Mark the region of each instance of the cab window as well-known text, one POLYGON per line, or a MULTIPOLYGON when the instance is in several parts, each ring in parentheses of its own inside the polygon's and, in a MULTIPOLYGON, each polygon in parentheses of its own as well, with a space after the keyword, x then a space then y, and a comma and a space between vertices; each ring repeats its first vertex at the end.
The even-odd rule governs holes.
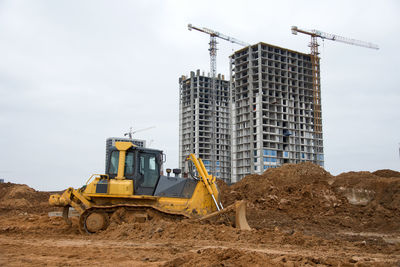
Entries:
POLYGON ((143 187, 155 187, 159 177, 159 168, 158 163, 156 159, 156 155, 148 153, 141 153, 140 156, 140 173, 143 177, 143 183, 140 185, 143 187))
POLYGON ((119 151, 112 151, 111 156, 109 168, 108 173, 111 175, 117 175, 118 169, 119 155, 119 151))
POLYGON ((125 171, 124 169, 125 176, 131 176, 135 173, 133 173, 134 169, 134 154, 133 152, 129 152, 126 154, 125 163, 125 171))
MULTIPOLYGON (((126 155, 125 159, 125 163, 124 176, 133 176, 134 172, 134 153, 132 152, 127 152, 126 155)), ((119 155, 119 151, 112 151, 110 161, 109 172, 108 170, 109 175, 117 175, 118 173, 119 155)))

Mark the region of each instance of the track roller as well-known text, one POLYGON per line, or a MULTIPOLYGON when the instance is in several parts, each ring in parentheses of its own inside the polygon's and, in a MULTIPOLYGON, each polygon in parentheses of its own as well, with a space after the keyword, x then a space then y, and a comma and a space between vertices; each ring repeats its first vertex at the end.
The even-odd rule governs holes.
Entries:
POLYGON ((88 233, 90 234, 98 232, 107 228, 109 224, 109 217, 107 213, 102 211, 88 211, 81 215, 80 220, 79 227, 81 232, 88 233))

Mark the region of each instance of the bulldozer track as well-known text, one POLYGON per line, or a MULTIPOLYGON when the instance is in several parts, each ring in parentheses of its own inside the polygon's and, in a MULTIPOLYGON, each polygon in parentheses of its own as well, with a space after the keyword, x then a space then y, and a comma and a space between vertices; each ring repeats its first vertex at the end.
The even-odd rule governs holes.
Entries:
POLYGON ((176 220, 180 220, 184 218, 191 218, 186 214, 178 212, 177 213, 169 212, 163 210, 153 206, 144 204, 145 205, 137 204, 117 204, 119 205, 101 206, 94 206, 85 210, 79 217, 79 229, 81 233, 86 234, 93 234, 98 231, 89 231, 87 224, 87 220, 90 215, 96 213, 100 214, 104 214, 106 221, 106 225, 98 230, 106 230, 110 222, 110 219, 115 212, 121 208, 128 212, 137 212, 138 214, 143 213, 152 214, 156 214, 161 217, 168 219, 176 220))

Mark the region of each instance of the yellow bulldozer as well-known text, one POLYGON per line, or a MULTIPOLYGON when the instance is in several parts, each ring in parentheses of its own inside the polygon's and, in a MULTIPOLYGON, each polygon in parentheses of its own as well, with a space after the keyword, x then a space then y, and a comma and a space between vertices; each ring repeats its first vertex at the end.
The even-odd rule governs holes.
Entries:
POLYGON ((170 175, 171 170, 167 169, 167 177, 162 174, 163 152, 155 149, 139 147, 128 141, 116 141, 114 146, 108 148, 106 162, 106 174, 96 174, 91 176, 84 186, 79 189, 69 188, 61 194, 50 195, 49 202, 51 206, 64 207, 62 215, 67 224, 72 224, 68 214, 71 206, 79 213, 79 228, 82 233, 94 233, 106 229, 114 212, 121 208, 137 214, 138 218, 147 219, 147 215, 152 212, 157 212, 169 217, 190 218, 197 220, 211 221, 216 218, 232 218, 230 223, 241 230, 250 230, 246 217, 246 206, 244 201, 239 201, 225 209, 222 205, 215 176, 209 175, 202 161, 192 154, 187 158, 190 170, 188 177, 179 177, 180 169, 174 169, 175 176, 170 175))

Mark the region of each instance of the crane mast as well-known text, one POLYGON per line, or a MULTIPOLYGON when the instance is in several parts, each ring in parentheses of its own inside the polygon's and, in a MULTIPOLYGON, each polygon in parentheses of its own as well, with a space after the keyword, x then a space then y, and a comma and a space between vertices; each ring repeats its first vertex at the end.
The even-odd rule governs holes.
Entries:
MULTIPOLYGON (((192 25, 193 24, 188 24, 188 28, 190 31, 193 29, 204 33, 209 35, 210 37, 210 44, 209 42, 210 48, 209 47, 210 57, 210 73, 213 80, 215 79, 217 70, 216 58, 217 54, 217 40, 215 39, 219 38, 228 41, 232 43, 238 44, 242 46, 248 46, 249 44, 232 37, 223 34, 213 30, 204 27, 200 28, 192 25)), ((214 87, 211 88, 214 89, 214 87)))
POLYGON ((362 47, 379 50, 378 46, 372 43, 362 41, 348 38, 337 35, 332 34, 323 32, 318 30, 307 30, 301 29, 296 26, 291 27, 292 34, 296 35, 299 33, 310 35, 311 41, 309 45, 311 49, 312 76, 313 86, 313 102, 314 124, 314 153, 318 153, 323 151, 317 151, 317 145, 318 139, 322 139, 322 128, 321 105, 321 97, 320 74, 320 61, 318 49, 318 38, 331 40, 362 47))
POLYGON ((245 42, 238 40, 235 38, 225 35, 216 31, 203 27, 202 28, 191 25, 193 24, 188 24, 188 30, 196 30, 204 33, 210 36, 209 48, 210 58, 210 63, 211 85, 211 106, 212 114, 211 118, 212 122, 211 145, 211 173, 215 173, 215 142, 216 136, 214 136, 216 131, 215 130, 216 98, 216 86, 217 64, 217 38, 218 38, 243 46, 248 46, 249 44, 245 42))

